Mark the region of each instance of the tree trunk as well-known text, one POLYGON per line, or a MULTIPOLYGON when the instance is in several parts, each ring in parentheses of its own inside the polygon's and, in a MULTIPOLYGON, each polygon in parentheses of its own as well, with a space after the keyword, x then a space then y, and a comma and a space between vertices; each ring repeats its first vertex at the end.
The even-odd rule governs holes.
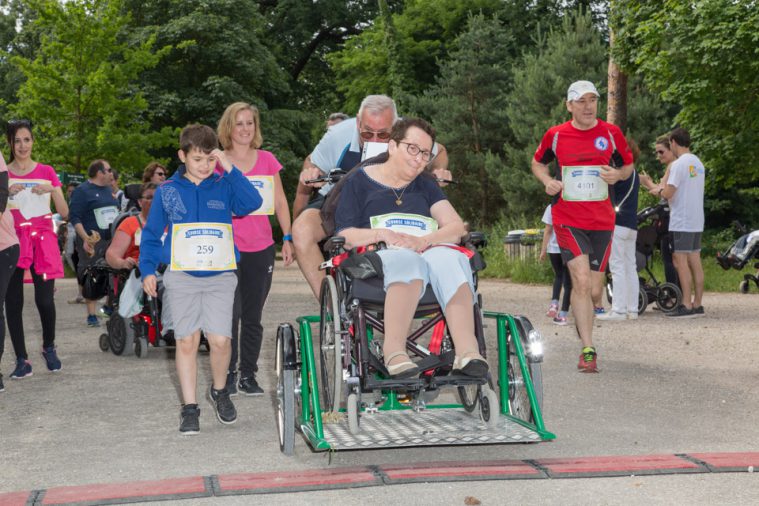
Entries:
MULTIPOLYGON (((619 127, 623 132, 626 130, 627 116, 627 75, 621 71, 619 67, 610 55, 608 67, 608 93, 607 116, 607 121, 619 127)), ((614 32, 610 29, 609 40, 610 38, 610 46, 613 46, 614 40, 614 32)))

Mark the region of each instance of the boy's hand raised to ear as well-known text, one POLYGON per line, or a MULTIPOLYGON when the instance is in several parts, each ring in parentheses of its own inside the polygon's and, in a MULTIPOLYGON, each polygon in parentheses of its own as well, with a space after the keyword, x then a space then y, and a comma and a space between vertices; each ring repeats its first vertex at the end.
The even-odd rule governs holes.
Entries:
POLYGON ((222 166, 227 173, 228 173, 232 170, 233 166, 226 155, 223 151, 217 148, 212 151, 211 154, 222 166))

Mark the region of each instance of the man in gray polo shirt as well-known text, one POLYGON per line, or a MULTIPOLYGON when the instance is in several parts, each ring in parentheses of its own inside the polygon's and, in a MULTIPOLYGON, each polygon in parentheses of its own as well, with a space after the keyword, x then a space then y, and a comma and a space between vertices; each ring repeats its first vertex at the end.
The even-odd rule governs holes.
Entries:
POLYGON ((700 255, 702 234, 704 227, 704 195, 705 169, 701 161, 689 149, 691 141, 688 132, 681 128, 676 128, 669 136, 671 149, 677 158, 671 165, 669 178, 665 187, 659 189, 658 194, 670 202, 670 218, 669 229, 673 238, 673 261, 679 277, 683 295, 683 303, 667 316, 678 318, 690 318, 704 315, 702 300, 704 288, 704 275, 700 255), (691 298, 692 288, 694 293, 691 298))

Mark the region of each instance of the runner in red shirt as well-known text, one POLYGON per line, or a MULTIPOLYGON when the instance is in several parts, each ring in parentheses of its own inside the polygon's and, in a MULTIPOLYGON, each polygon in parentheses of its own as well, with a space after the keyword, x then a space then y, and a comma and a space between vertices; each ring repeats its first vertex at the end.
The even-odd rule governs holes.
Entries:
POLYGON ((597 118, 599 92, 590 81, 576 81, 568 88, 566 106, 573 120, 549 129, 543 137, 532 162, 532 172, 544 186, 547 194, 553 196, 552 217, 557 240, 571 275, 573 288, 571 302, 577 330, 583 346, 578 367, 582 372, 597 372, 597 356, 592 340, 593 318, 592 287, 601 285, 610 253, 610 244, 615 222, 615 213, 609 197, 609 187, 618 181, 629 178, 633 171, 632 154, 620 129, 597 118), (557 160, 558 169, 555 178, 550 174, 548 163, 557 160))

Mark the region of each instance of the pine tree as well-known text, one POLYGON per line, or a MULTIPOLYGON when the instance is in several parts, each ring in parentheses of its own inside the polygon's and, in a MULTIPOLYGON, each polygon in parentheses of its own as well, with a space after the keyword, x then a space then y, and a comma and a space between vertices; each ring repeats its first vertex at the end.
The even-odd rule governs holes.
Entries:
POLYGON ((415 103, 414 108, 430 116, 439 134, 438 139, 447 147, 451 169, 458 184, 448 190, 452 202, 460 214, 468 220, 477 224, 486 224, 495 220, 502 205, 500 194, 485 166, 498 164, 498 155, 508 130, 505 117, 506 93, 510 80, 510 73, 508 55, 512 40, 508 32, 502 28, 497 18, 488 20, 482 14, 470 17, 467 30, 456 39, 449 59, 441 63, 441 70, 436 84, 415 103))
MULTIPOLYGON (((507 98, 506 117, 511 130, 513 141, 504 147, 504 167, 494 167, 492 175, 496 180, 505 199, 507 215, 523 215, 538 216, 549 200, 542 185, 531 174, 531 162, 536 148, 545 132, 550 126, 567 121, 569 117, 565 104, 567 87, 576 80, 588 80, 595 83, 603 99, 606 80, 607 49, 598 30, 593 24, 590 14, 577 13, 565 18, 560 29, 549 31, 548 35, 539 40, 538 52, 526 55, 521 65, 515 70, 513 89, 507 98)), ((604 105, 599 102, 599 115, 605 111, 604 105)))

